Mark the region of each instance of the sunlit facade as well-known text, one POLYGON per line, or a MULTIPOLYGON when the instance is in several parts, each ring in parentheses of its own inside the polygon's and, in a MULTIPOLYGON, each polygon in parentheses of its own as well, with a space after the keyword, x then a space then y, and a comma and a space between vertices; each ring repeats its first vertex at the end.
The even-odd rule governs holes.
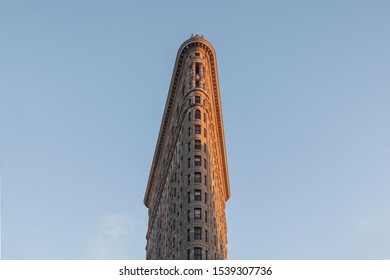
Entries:
POLYGON ((176 60, 155 151, 144 200, 144 204, 148 207, 149 217, 147 234, 146 259, 179 259, 183 260, 192 259, 204 260, 209 259, 227 259, 227 227, 225 213, 225 205, 230 196, 230 191, 220 96, 215 51, 211 44, 201 36, 195 35, 183 43, 179 49, 176 60))

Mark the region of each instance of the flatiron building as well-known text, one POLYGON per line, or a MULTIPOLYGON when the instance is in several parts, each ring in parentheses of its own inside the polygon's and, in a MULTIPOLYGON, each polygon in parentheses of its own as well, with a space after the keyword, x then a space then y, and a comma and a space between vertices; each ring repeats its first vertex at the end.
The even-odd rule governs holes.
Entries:
POLYGON ((230 191, 219 85, 215 51, 212 45, 201 36, 195 35, 183 43, 178 51, 152 163, 144 199, 144 203, 148 209, 149 218, 147 234, 146 259, 164 260, 175 259, 185 260, 189 259, 204 260, 211 259, 216 260, 227 259, 227 227, 225 213, 225 205, 230 196, 230 191))

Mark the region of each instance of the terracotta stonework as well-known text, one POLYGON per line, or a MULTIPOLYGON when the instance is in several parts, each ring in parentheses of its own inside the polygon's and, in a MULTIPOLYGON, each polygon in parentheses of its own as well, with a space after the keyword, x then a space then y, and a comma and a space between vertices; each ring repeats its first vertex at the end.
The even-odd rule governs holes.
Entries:
POLYGON ((225 214, 225 205, 230 196, 230 192, 222 116, 215 51, 211 44, 201 36, 195 35, 181 45, 178 52, 163 117, 145 195, 144 202, 149 209, 149 219, 147 235, 146 258, 166 260, 171 259, 219 259, 227 259, 227 228, 225 214))

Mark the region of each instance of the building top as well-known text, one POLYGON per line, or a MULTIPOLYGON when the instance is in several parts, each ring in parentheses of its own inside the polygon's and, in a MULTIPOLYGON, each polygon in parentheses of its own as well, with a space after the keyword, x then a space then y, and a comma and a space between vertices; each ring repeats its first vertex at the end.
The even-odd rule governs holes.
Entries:
POLYGON ((203 38, 203 35, 199 35, 197 34, 193 35, 192 33, 191 38, 203 38))
POLYGON ((210 65, 210 73, 212 82, 210 88, 210 94, 213 94, 214 98, 216 113, 216 123, 220 153, 222 158, 223 171, 222 171, 225 190, 226 195, 225 200, 228 200, 230 196, 230 186, 228 174, 228 169, 224 136, 224 129, 222 117, 222 112, 219 87, 217 66, 216 63, 216 54, 212 45, 200 35, 193 35, 181 45, 178 51, 172 77, 168 95, 164 111, 159 134, 153 159, 151 168, 144 199, 144 203, 148 208, 150 205, 150 201, 157 178, 162 151, 167 137, 167 132, 169 121, 173 112, 173 106, 176 95, 180 89, 178 88, 180 76, 188 51, 198 47, 203 48, 207 54, 210 65))

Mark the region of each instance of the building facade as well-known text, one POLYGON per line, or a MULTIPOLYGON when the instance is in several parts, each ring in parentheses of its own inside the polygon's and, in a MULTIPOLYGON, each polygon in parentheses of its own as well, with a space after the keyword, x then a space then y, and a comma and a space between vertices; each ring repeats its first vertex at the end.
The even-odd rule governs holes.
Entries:
POLYGON ((168 95, 143 203, 148 207, 149 218, 147 234, 146 259, 159 259, 164 260, 173 259, 188 260, 186 259, 214 260, 227 259, 227 227, 225 213, 225 205, 230 196, 230 191, 219 86, 215 51, 211 44, 201 36, 195 35, 183 43, 178 51, 168 95))

